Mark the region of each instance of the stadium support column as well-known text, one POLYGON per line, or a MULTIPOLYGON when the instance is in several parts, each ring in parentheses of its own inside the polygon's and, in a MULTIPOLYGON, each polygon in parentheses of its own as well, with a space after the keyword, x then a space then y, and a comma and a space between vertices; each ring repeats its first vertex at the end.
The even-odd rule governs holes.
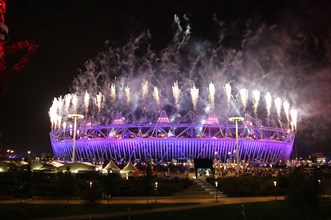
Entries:
POLYGON ((238 137, 238 121, 242 121, 245 119, 242 117, 232 117, 228 119, 230 120, 228 121, 233 121, 235 122, 236 136, 236 162, 237 164, 236 173, 238 177, 240 173, 240 163, 239 159, 240 160, 239 154, 238 137))
POLYGON ((68 117, 72 119, 74 119, 74 130, 73 141, 72 156, 72 163, 76 162, 75 161, 75 155, 76 145, 76 141, 77 125, 77 119, 81 119, 85 117, 81 114, 69 114, 68 117))

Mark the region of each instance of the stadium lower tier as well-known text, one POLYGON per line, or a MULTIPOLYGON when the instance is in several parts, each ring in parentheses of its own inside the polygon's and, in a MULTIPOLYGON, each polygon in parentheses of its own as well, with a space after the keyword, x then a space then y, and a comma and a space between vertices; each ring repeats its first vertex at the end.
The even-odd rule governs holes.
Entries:
MULTIPOLYGON (((113 159, 115 161, 127 160, 135 161, 137 160, 142 161, 153 160, 166 162, 174 160, 190 160, 198 158, 204 158, 217 159, 223 162, 236 158, 236 140, 232 138, 143 138, 119 139, 114 138, 110 139, 77 140, 75 143, 75 156, 76 160, 87 161, 101 161, 113 159)), ((274 163, 280 160, 288 160, 291 154, 293 143, 268 140, 255 140, 239 139, 238 145, 240 160, 251 161, 256 161, 268 163, 274 163)), ((62 160, 71 160, 72 158, 74 144, 73 140, 64 140, 60 141, 52 142, 52 146, 55 157, 62 160)))

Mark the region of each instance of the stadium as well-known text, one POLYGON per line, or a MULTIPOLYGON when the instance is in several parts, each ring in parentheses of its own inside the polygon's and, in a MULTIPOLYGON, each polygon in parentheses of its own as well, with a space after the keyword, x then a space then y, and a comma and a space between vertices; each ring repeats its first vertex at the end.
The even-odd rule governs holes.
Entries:
MULTIPOLYGON (((224 162, 235 158, 236 146, 236 125, 229 121, 219 122, 215 114, 210 114, 205 124, 197 123, 200 119, 191 111, 176 123, 171 123, 168 118, 165 111, 162 111, 156 124, 126 124, 123 116, 119 113, 112 124, 95 126, 78 126, 76 138, 74 141, 74 128, 53 130, 50 135, 54 155, 61 160, 71 160, 73 156, 73 147, 75 143, 75 153, 77 160, 84 161, 98 161, 113 160, 117 162, 126 161, 145 161, 150 160, 162 162, 179 161, 192 161, 199 158, 206 159, 214 159, 224 162), (192 120, 190 124, 186 122, 192 120)), ((274 163, 280 160, 288 160, 292 150, 295 134, 292 130, 286 128, 276 127, 266 127, 260 124, 259 121, 246 114, 243 122, 238 124, 238 145, 240 160, 251 162, 274 163)))

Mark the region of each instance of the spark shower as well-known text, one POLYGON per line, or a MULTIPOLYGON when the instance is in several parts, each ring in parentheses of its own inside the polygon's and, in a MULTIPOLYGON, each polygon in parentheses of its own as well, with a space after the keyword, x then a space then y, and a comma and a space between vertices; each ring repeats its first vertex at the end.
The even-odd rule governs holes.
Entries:
POLYGON ((293 43, 287 35, 276 27, 263 24, 257 27, 247 21, 246 30, 242 37, 239 48, 230 47, 225 41, 229 41, 225 24, 214 17, 214 22, 218 26, 217 41, 200 40, 194 39, 189 21, 185 15, 182 20, 175 14, 174 19, 174 33, 172 41, 163 50, 155 51, 149 41, 153 37, 148 30, 136 34, 122 47, 108 41, 104 42, 107 48, 85 63, 85 68, 74 80, 69 94, 55 98, 49 112, 52 130, 50 134, 54 154, 60 158, 70 159, 72 144, 72 121, 68 118, 68 114, 76 113, 84 115, 84 119, 80 120, 77 143, 78 157, 85 159, 99 158, 101 160, 115 158, 138 159, 150 157, 162 160, 182 157, 189 159, 204 157, 213 157, 217 151, 223 160, 235 149, 234 141, 227 138, 233 138, 234 125, 229 125, 228 118, 234 116, 245 116, 245 121, 241 129, 241 136, 246 139, 242 143, 241 158, 246 160, 275 161, 289 158, 294 143, 294 133, 297 129, 298 109, 293 81, 300 68, 287 53, 299 45, 293 43), (178 139, 185 137, 193 140, 178 139), (186 120, 188 115, 191 121, 186 120), (146 137, 155 137, 150 140, 146 137), (176 139, 166 139, 171 137, 176 139))
POLYGON ((280 51, 282 45, 273 45, 267 42, 264 38, 272 34, 274 28, 263 26, 259 27, 254 34, 250 33, 244 35, 241 49, 226 48, 222 43, 226 35, 222 22, 214 18, 215 22, 219 25, 219 41, 213 45, 210 41, 197 41, 191 40, 191 27, 185 15, 183 24, 176 14, 173 21, 176 27, 171 44, 159 52, 154 51, 148 41, 152 37, 148 31, 142 32, 133 37, 122 47, 117 47, 106 41, 107 50, 100 52, 94 59, 88 60, 85 64, 85 68, 78 77, 73 80, 72 93, 55 98, 49 112, 52 129, 66 128, 68 124, 68 113, 83 113, 90 123, 98 125, 112 123, 118 113, 125 115, 132 113, 133 117, 131 123, 149 123, 157 120, 160 112, 165 109, 172 121, 190 111, 203 115, 215 113, 219 116, 226 116, 251 114, 260 119, 270 126, 279 126, 278 120, 283 121, 293 129, 297 127, 297 111, 291 85, 287 81, 279 82, 282 78, 278 75, 289 70, 285 69, 287 60, 284 51, 280 51), (266 68, 274 68, 267 72, 266 68), (269 48, 274 46, 275 50, 269 48), (265 64, 267 59, 269 63, 265 64))

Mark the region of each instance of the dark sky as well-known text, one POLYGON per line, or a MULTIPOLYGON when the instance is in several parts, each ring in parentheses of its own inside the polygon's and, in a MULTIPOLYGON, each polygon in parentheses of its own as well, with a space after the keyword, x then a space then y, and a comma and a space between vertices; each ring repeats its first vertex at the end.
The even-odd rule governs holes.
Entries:
MULTIPOLYGON (((251 18, 264 22, 269 25, 276 24, 291 32, 302 32, 316 35, 320 41, 331 38, 331 8, 327 1, 320 0, 310 1, 274 1, 220 0, 210 1, 206 0, 174 1, 134 1, 124 0, 118 1, 96 0, 8 0, 6 18, 6 23, 9 28, 10 41, 8 45, 16 41, 28 39, 35 41, 38 45, 37 52, 26 67, 11 81, 6 94, 0 97, 0 128, 3 132, 0 145, 18 151, 51 152, 49 137, 50 125, 48 111, 52 103, 53 97, 67 94, 73 79, 78 73, 78 69, 84 67, 84 63, 87 59, 92 58, 100 51, 104 49, 104 42, 108 40, 121 44, 125 43, 134 32, 140 29, 149 29, 152 35, 151 44, 156 48, 162 48, 172 37, 172 27, 174 14, 181 16, 185 14, 189 16, 193 35, 197 38, 205 38, 213 32, 213 13, 220 19, 229 24, 234 21, 243 23, 251 18)), ((328 98, 325 104, 326 110, 323 116, 327 122, 323 129, 323 138, 318 135, 311 136, 315 131, 310 130, 298 131, 296 145, 299 153, 326 152, 330 151, 331 133, 330 129, 331 105, 331 88, 330 71, 328 71, 328 83, 329 87, 323 88, 328 98)), ((232 38, 234 42, 241 37, 242 32, 238 30, 237 35, 233 34, 232 38)), ((321 49, 320 53, 326 54, 325 50, 321 49)), ((307 120, 315 120, 311 117, 307 120)))

